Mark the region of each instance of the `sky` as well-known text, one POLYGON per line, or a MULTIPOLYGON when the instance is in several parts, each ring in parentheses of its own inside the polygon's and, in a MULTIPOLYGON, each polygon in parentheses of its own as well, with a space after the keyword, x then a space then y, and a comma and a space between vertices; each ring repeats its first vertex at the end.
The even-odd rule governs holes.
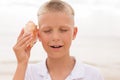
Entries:
MULTIPOLYGON (((75 18, 76 26, 78 26, 80 34, 80 36, 115 36, 120 37, 120 4, 120 0, 75 0, 63 0, 67 2, 74 8, 75 12, 75 18)), ((1 34, 6 33, 14 33, 20 31, 21 28, 24 27, 24 23, 25 25, 27 21, 32 20, 37 24, 37 11, 41 4, 49 0, 0 0, 0 32, 1 34)))

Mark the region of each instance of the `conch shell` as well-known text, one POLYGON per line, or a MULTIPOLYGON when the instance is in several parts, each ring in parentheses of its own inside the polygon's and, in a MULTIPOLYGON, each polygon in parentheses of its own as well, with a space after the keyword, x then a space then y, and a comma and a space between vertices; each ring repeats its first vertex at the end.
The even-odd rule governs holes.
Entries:
POLYGON ((30 43, 30 47, 32 47, 37 40, 37 27, 33 21, 29 21, 25 26, 24 29, 24 33, 31 33, 33 36, 33 41, 30 43))

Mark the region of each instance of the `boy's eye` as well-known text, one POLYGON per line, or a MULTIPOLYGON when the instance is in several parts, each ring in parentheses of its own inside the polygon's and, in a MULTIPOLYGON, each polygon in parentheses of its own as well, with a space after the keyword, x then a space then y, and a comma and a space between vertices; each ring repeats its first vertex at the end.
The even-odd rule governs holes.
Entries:
POLYGON ((61 32, 67 32, 69 30, 65 29, 60 29, 61 32))
POLYGON ((53 30, 45 30, 42 32, 49 33, 53 30))

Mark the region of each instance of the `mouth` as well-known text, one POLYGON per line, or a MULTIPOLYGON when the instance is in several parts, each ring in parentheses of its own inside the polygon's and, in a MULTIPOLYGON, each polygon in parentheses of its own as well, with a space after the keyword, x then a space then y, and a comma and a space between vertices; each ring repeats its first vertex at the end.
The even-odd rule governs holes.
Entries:
POLYGON ((64 46, 61 45, 53 45, 49 47, 53 48, 57 48, 55 49, 60 48, 64 46))

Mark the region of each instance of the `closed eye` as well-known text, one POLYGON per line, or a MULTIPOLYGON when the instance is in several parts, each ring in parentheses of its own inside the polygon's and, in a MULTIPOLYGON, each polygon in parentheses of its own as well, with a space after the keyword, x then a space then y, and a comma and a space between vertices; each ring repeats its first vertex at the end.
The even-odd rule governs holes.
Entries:
POLYGON ((46 30, 42 31, 45 33, 49 33, 53 30, 46 30))
POLYGON ((60 29, 60 32, 67 32, 69 30, 67 29, 60 29))

